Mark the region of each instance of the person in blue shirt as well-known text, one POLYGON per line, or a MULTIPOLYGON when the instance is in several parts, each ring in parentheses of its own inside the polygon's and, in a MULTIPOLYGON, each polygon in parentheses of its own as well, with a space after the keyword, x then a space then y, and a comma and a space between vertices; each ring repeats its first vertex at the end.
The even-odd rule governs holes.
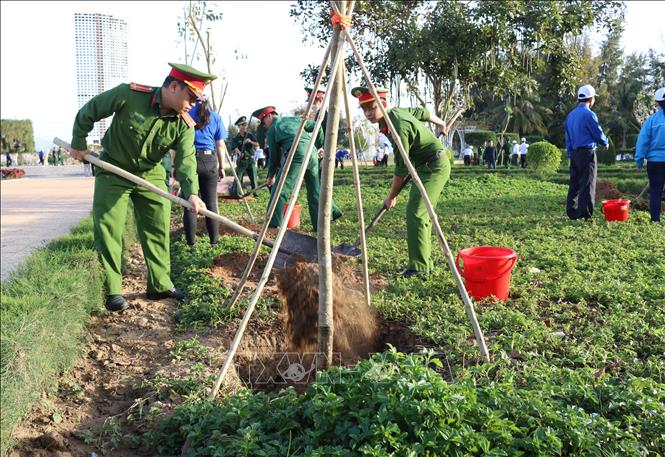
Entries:
POLYGON ((347 153, 344 149, 340 149, 336 151, 335 160, 335 168, 339 167, 337 166, 339 165, 341 169, 344 169, 344 161, 347 157, 347 153))
MULTIPOLYGON (((195 138, 194 145, 196 150, 197 172, 201 199, 205 204, 207 209, 213 212, 218 213, 217 184, 219 180, 225 177, 224 168, 224 153, 226 146, 224 141, 228 135, 221 118, 215 111, 210 109, 207 101, 203 100, 192 107, 189 114, 196 123, 195 128, 195 138)), ((185 208, 182 216, 185 230, 186 241, 189 246, 195 245, 196 226, 196 215, 185 208)), ((219 222, 206 217, 205 222, 211 245, 218 244, 219 222)))
POLYGON ((587 220, 591 218, 594 209, 597 168, 596 145, 603 144, 608 150, 609 142, 600 126, 596 115, 591 109, 595 101, 596 92, 591 85, 584 85, 578 89, 578 98, 579 104, 568 115, 565 121, 565 136, 567 156, 570 160, 570 177, 566 208, 568 217, 572 220, 583 218, 587 220))
POLYGON ((655 94, 656 102, 660 109, 648 118, 641 128, 636 145, 636 152, 635 159, 637 168, 642 169, 644 165, 645 158, 647 162, 647 171, 649 182, 649 203, 651 218, 652 222, 660 222, 661 202, 665 193, 665 87, 657 90, 655 94))

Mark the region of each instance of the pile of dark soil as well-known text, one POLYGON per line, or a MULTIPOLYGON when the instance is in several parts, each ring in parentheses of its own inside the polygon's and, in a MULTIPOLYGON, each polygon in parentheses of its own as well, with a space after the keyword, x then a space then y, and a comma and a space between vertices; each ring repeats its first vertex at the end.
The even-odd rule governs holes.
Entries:
MULTIPOLYGON (((360 285, 355 272, 341 260, 333 261, 333 292, 334 352, 341 354, 342 360, 348 361, 362 359, 378 349, 379 341, 379 325, 374 311, 367 307, 361 294, 358 290, 360 285)), ((299 262, 279 273, 278 285, 283 301, 283 316, 285 321, 288 349, 295 352, 316 352, 317 346, 319 303, 319 265, 311 263, 299 262)))
POLYGON ((595 198, 597 202, 604 200, 618 199, 622 197, 622 192, 616 187, 612 181, 608 180, 602 180, 597 182, 596 189, 596 194, 595 198))

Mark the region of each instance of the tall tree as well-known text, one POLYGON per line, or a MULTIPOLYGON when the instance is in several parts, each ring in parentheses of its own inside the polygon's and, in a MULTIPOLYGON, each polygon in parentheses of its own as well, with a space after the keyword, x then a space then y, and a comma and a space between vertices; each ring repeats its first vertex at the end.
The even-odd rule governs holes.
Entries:
MULTIPOLYGON (((580 35, 587 26, 611 26, 623 13, 623 3, 597 0, 589 1, 570 1, 530 2, 515 0, 498 2, 438 1, 358 0, 354 14, 354 34, 373 78, 393 86, 396 80, 402 82, 421 104, 431 103, 438 116, 449 119, 457 109, 472 107, 471 91, 475 89, 487 90, 495 96, 503 98, 538 88, 534 75, 548 65, 552 70, 551 84, 559 90, 569 90, 575 83, 576 72, 569 71, 579 65, 579 60, 565 44, 568 37, 580 35)), ((301 25, 305 41, 322 45, 330 34, 329 9, 324 2, 300 0, 292 5, 291 15, 301 25)))
MULTIPOLYGON (((195 61, 204 60, 208 73, 220 73, 215 68, 216 60, 215 51, 211 42, 211 30, 215 22, 222 21, 223 14, 216 4, 202 0, 190 1, 183 9, 183 16, 178 23, 178 32, 183 44, 185 63, 192 65, 195 61)), ((228 84, 222 80, 217 93, 217 88, 218 81, 210 82, 211 104, 214 110, 219 113, 228 84)))

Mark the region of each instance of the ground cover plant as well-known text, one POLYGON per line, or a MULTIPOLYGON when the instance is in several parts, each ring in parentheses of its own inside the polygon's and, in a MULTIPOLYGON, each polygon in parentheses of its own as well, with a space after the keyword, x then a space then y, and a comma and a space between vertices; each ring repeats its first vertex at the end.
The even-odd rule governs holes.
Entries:
MULTIPOLYGON (((22 265, 2 286, 0 301, 1 330, 0 375, 2 390, 2 444, 0 455, 4 455, 13 443, 11 435, 13 429, 40 399, 43 392, 50 392, 57 388, 60 376, 69 369, 76 358, 81 355, 81 338, 85 332, 85 326, 90 315, 103 311, 104 294, 101 269, 94 252, 92 218, 87 218, 68 234, 58 238, 29 256, 22 265)), ((132 245, 136 240, 133 218, 129 216, 124 245, 132 245)))
MULTIPOLYGON (((564 170, 544 180, 528 170, 501 170, 491 173, 472 167, 455 167, 437 209, 443 229, 454 252, 477 244, 512 247, 520 256, 512 277, 511 296, 505 304, 485 300, 475 305, 494 361, 482 365, 464 309, 440 250, 435 250, 436 269, 428 278, 411 280, 397 279, 405 264, 405 197, 399 199, 396 209, 388 213, 368 238, 371 274, 385 276, 388 286, 372 298, 383 319, 405 322, 415 334, 426 339, 435 354, 406 356, 390 351, 354 367, 330 369, 301 396, 290 390, 269 394, 244 391, 217 402, 190 400, 144 435, 145 443, 162 456, 178 453, 187 436, 191 441, 189 455, 560 455, 665 455, 665 233, 661 226, 649 223, 646 212, 633 211, 627 223, 606 223, 598 210, 591 222, 570 221, 565 217, 566 174, 564 170)), ((357 225, 350 171, 337 172, 334 199, 347 216, 333 224, 333 245, 356 239, 357 225)), ((225 314, 195 294, 182 309, 181 325, 211 328, 236 321, 237 313, 225 314)), ((174 262, 199 268, 191 273, 203 277, 217 250, 249 252, 252 241, 223 236, 222 247, 197 246, 197 250, 212 251, 200 257, 174 247, 174 262)), ((366 168, 362 172, 364 211, 372 216, 380 207, 388 185, 391 169, 366 168)), ((628 167, 599 167, 599 179, 609 179, 626 195, 639 193, 647 178, 628 167)), ((242 205, 222 205, 221 212, 235 220, 244 220, 242 205)), ((201 292, 219 297, 230 292, 216 283, 201 292)), ((257 214, 265 210, 267 194, 250 203, 257 214)), ((260 305, 257 319, 267 318, 271 303, 260 305)), ((303 211, 301 229, 309 230, 308 215, 303 211)))

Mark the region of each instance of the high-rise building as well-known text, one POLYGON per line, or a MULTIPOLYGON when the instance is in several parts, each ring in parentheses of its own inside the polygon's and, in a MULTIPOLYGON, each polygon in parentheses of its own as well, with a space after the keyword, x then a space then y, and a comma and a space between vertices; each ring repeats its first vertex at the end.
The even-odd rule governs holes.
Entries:
MULTIPOLYGON (((76 60, 77 90, 77 103, 79 109, 94 96, 127 80, 128 74, 127 39, 128 31, 126 22, 110 15, 95 13, 74 13, 76 60)), ((111 117, 98 122, 88 136, 88 142, 99 144, 107 128, 110 124, 111 117)))

